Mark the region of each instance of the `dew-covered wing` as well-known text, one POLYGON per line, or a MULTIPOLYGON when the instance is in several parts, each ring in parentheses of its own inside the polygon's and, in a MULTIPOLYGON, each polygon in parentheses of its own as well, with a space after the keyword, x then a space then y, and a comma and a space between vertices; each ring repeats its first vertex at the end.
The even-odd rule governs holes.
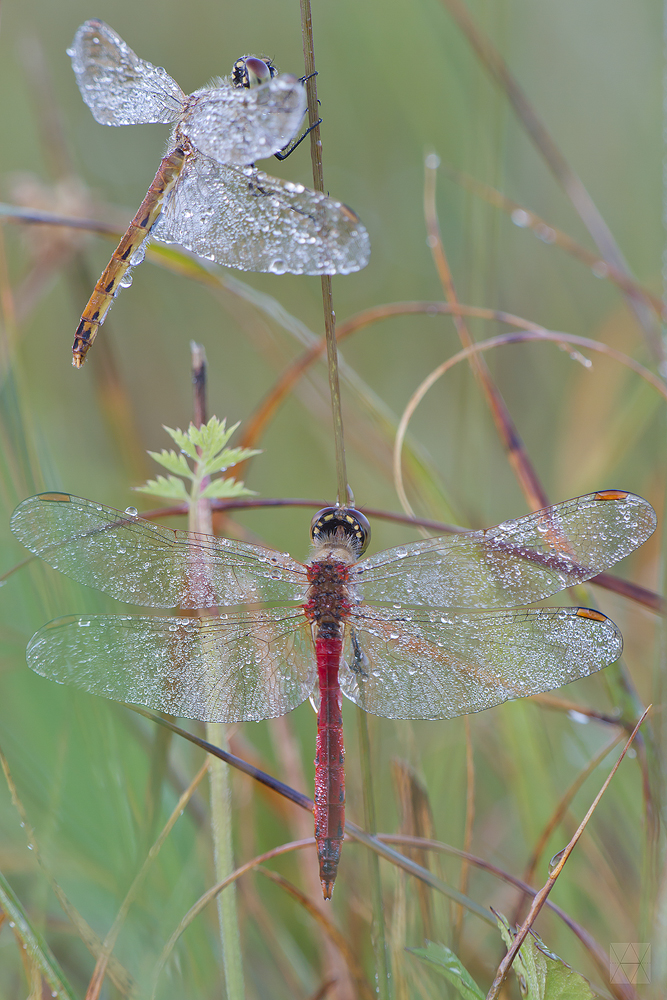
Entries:
POLYGON ((170 123, 176 121, 182 111, 185 95, 165 70, 139 58, 111 28, 103 22, 95 19, 87 21, 79 27, 68 52, 82 97, 99 123, 115 126, 146 123, 170 123))
POLYGON ((179 136, 185 136, 196 149, 222 164, 248 165, 259 159, 271 156, 287 145, 299 130, 306 110, 306 96, 304 87, 296 77, 284 74, 254 88, 236 87, 223 81, 216 88, 205 88, 195 92, 187 99, 183 121, 179 127, 179 136))
POLYGON ((68 494, 44 493, 24 500, 15 510, 10 523, 14 533, 25 546, 54 568, 80 583, 93 587, 125 602, 155 607, 203 608, 269 601, 292 601, 302 599, 307 585, 306 567, 286 554, 224 538, 176 530, 68 494))
POLYGON ((397 611, 364 608, 365 615, 354 615, 348 624, 340 684, 345 695, 368 712, 384 717, 424 719, 451 718, 483 710, 508 701, 554 689, 595 672, 617 660, 622 651, 622 636, 612 621, 600 613, 578 608, 532 609, 454 614, 445 612, 397 611))
POLYGON ((27 662, 38 675, 117 701, 138 704, 176 716, 215 722, 253 721, 280 716, 300 705, 310 694, 316 681, 309 625, 298 610, 273 609, 255 613, 217 616, 205 619, 116 616, 64 617, 51 622, 34 634, 27 648, 27 662))
POLYGON ((383 551, 362 561, 356 569, 355 576, 366 600, 412 605, 461 608, 504 607, 536 602, 574 584, 590 579, 633 551, 651 535, 656 525, 656 516, 652 506, 640 497, 629 493, 609 490, 580 497, 485 530, 432 538, 383 551))
POLYGON ((188 158, 178 184, 152 232, 152 236, 165 243, 177 243, 199 256, 227 266, 249 271, 302 274, 324 274, 347 273, 366 267, 370 254, 370 243, 367 231, 354 213, 340 202, 297 184, 272 177, 254 169, 222 166, 205 156, 195 155, 188 158))

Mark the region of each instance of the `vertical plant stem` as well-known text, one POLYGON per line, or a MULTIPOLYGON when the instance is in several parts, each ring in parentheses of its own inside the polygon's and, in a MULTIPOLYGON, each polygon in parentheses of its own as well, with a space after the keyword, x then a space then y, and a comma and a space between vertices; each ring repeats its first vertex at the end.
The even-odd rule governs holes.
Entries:
MULTIPOLYGON (((390 1000, 392 994, 390 970, 388 959, 378 854, 374 852, 369 852, 369 869, 371 892, 371 901, 373 917, 372 942, 375 956, 377 993, 381 1000, 390 1000)), ((374 836, 376 832, 376 821, 373 789, 372 770, 370 762, 370 742, 368 728, 368 716, 364 711, 357 711, 364 806, 364 819, 367 832, 374 836)))
MULTIPOLYGON (((215 882, 223 882, 234 870, 231 794, 231 779, 229 765, 216 758, 212 758, 209 771, 211 829, 214 851, 215 882)), ((244 1000, 245 995, 240 937, 238 921, 236 887, 235 881, 216 897, 220 928, 223 965, 227 1000, 244 1000)), ((193 408, 194 422, 198 427, 206 422, 206 357, 202 346, 192 342, 191 346, 194 395, 193 408)), ((210 501, 199 498, 189 506, 189 529, 198 533, 213 534, 210 501)), ((229 751, 225 724, 206 723, 206 741, 229 751)))
MULTIPOLYGON (((331 276, 325 275, 321 277, 329 382, 331 398, 337 485, 337 503, 346 504, 350 496, 347 480, 342 413, 340 393, 337 350, 331 276)), ((318 117, 317 89, 315 71, 314 42, 310 0, 301 0, 301 13, 305 74, 310 77, 306 83, 310 131, 310 142, 314 187, 319 192, 324 192, 322 152, 322 147, 318 117)))

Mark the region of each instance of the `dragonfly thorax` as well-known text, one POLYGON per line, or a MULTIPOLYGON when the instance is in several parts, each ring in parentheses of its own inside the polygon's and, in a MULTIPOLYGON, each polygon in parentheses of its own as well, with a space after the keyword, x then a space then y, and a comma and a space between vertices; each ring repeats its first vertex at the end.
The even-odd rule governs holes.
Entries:
POLYGON ((338 626, 348 617, 352 608, 351 597, 348 585, 350 560, 339 560, 327 558, 327 553, 323 553, 323 557, 308 564, 308 579, 309 585, 308 596, 304 609, 307 618, 314 624, 320 626, 334 626, 334 631, 338 631, 338 626))

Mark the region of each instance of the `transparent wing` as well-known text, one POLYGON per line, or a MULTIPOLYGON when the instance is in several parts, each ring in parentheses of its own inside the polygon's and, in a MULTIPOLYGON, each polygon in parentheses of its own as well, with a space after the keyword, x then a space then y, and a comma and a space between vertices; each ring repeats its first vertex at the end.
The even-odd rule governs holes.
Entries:
POLYGON ((429 539, 406 546, 389 549, 362 561, 355 570, 355 579, 362 587, 364 599, 382 602, 402 602, 407 605, 468 608, 503 607, 536 602, 572 585, 589 579, 632 552, 652 534, 657 518, 652 507, 640 497, 620 491, 606 491, 577 498, 485 530, 429 539))
POLYGON ((185 96, 174 80, 161 68, 140 59, 110 27, 100 20, 89 20, 79 27, 68 52, 82 97, 97 121, 103 124, 115 126, 146 123, 170 123, 176 121, 182 112, 185 96))
POLYGON ((38 631, 29 642, 26 655, 29 666, 40 675, 116 701, 134 703, 181 717, 218 722, 252 721, 279 716, 295 708, 309 696, 315 682, 312 643, 308 624, 299 612, 274 609, 251 614, 226 615, 204 619, 117 616, 67 617, 54 620, 38 631))
POLYGON ((177 243, 198 255, 223 265, 250 271, 302 274, 348 273, 366 267, 370 254, 370 243, 367 231, 353 212, 337 201, 297 184, 271 177, 250 167, 243 169, 219 165, 206 156, 195 155, 188 158, 179 182, 152 232, 152 236, 165 243, 177 243))
POLYGON ((370 713, 389 718, 451 718, 487 709, 503 702, 547 691, 594 673, 618 659, 622 651, 622 636, 612 621, 599 613, 578 608, 530 609, 451 615, 446 613, 411 611, 395 612, 364 608, 368 616, 355 615, 348 624, 343 666, 340 674, 341 688, 346 696, 370 713))
POLYGON ((14 533, 25 546, 51 566, 80 583, 96 588, 122 601, 154 607, 202 608, 268 601, 290 601, 304 599, 307 568, 286 554, 232 540, 171 529, 68 494, 46 493, 26 499, 15 510, 10 523, 14 533))
POLYGON ((237 88, 222 80, 217 88, 197 90, 187 101, 183 120, 179 126, 177 140, 184 134, 195 148, 222 164, 248 165, 259 159, 271 156, 290 142, 299 129, 306 110, 306 96, 304 86, 294 77, 286 74, 274 78, 265 84, 248 89, 244 87, 237 88))

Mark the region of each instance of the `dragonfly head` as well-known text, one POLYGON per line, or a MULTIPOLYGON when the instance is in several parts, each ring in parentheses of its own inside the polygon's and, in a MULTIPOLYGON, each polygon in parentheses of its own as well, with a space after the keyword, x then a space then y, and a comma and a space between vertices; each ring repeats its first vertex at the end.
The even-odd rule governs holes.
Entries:
POLYGON ((357 559, 364 553, 369 543, 371 534, 370 524, 365 516, 357 510, 349 507, 334 506, 323 508, 314 515, 311 524, 311 539, 314 544, 322 544, 335 537, 340 531, 351 545, 357 559))
POLYGON ((278 70, 269 59, 264 59, 254 56, 246 56, 237 60, 233 67, 231 77, 233 86, 237 88, 244 87, 250 89, 266 83, 278 74, 278 70))

